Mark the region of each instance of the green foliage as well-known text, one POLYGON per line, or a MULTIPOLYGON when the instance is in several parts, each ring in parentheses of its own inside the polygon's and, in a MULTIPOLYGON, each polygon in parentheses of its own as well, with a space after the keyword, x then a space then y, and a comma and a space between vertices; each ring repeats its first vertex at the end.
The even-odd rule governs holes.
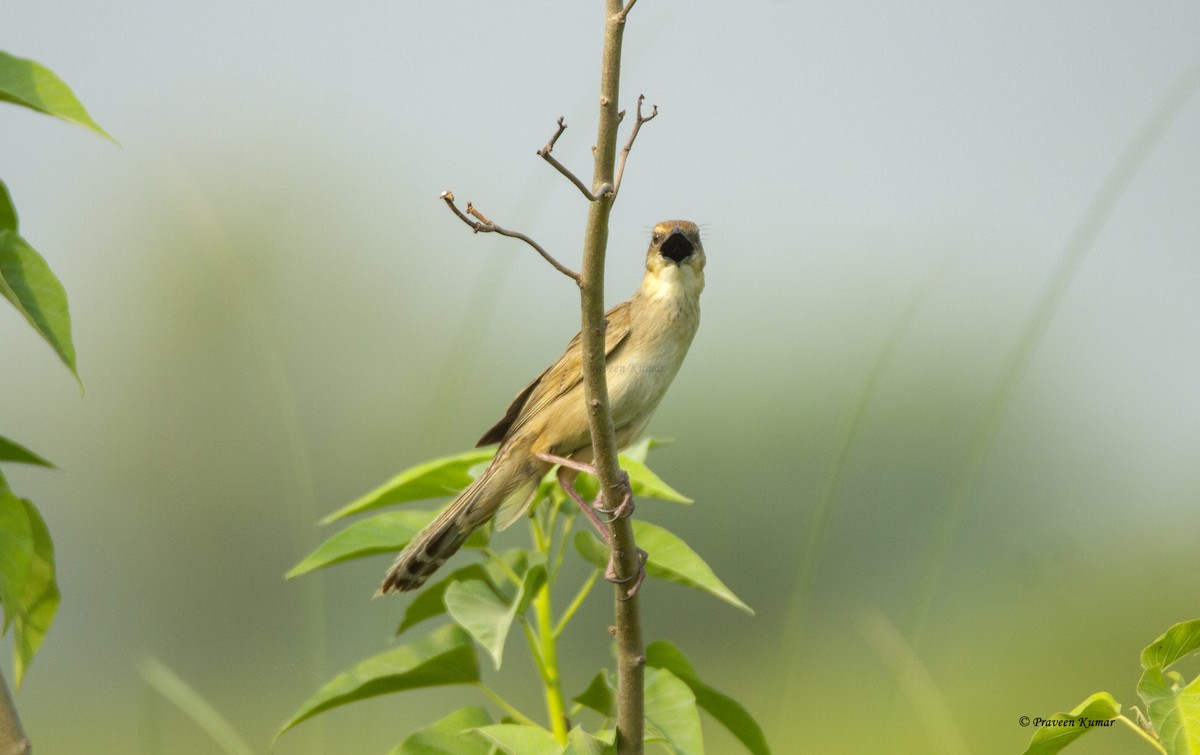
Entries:
POLYGON ((29 667, 51 626, 59 605, 60 595, 56 581, 53 546, 48 529, 38 510, 31 501, 19 498, 11 491, 4 476, 0 473, 0 605, 4 613, 3 629, 5 633, 11 625, 14 632, 14 684, 19 688, 29 667))
POLYGON ((17 217, 6 186, 0 181, 0 295, 7 299, 54 350, 73 375, 78 379, 65 290, 44 259, 18 232, 17 217))
POLYGON ((659 641, 650 644, 646 649, 646 667, 668 671, 687 685, 693 694, 699 707, 728 729, 753 755, 768 755, 770 751, 761 729, 745 708, 731 698, 719 692, 701 681, 690 663, 679 648, 666 641, 659 641))
POLYGON ((453 494, 466 486, 475 477, 469 472, 474 466, 490 461, 496 449, 473 451, 454 456, 437 459, 404 471, 387 482, 324 518, 321 524, 326 524, 351 515, 399 503, 437 498, 453 494))
MULTIPOLYGON (((533 547, 496 553, 489 549, 486 534, 468 540, 484 558, 466 562, 413 594, 397 630, 398 636, 427 621, 444 616, 449 622, 343 672, 314 693, 281 728, 280 734, 316 714, 373 696, 449 684, 472 685, 498 706, 499 720, 485 708, 467 707, 411 734, 393 751, 393 755, 496 752, 601 755, 614 752, 616 697, 608 670, 599 670, 583 690, 568 701, 564 698, 555 642, 590 592, 609 557, 607 547, 588 531, 572 532, 578 511, 548 475, 528 516, 533 547), (519 623, 527 640, 549 710, 563 710, 562 722, 540 725, 480 680, 480 649, 499 671, 510 632, 519 623), (552 609, 551 596, 570 543, 594 567, 576 591, 574 599, 557 616, 552 609), (596 722, 595 728, 585 728, 579 718, 596 722)), ((645 686, 646 742, 660 742, 669 752, 702 755, 701 709, 726 728, 754 755, 770 755, 760 727, 741 705, 704 683, 681 650, 668 642, 656 642, 647 647, 645 686)), ((325 541, 288 573, 289 578, 350 560, 401 550, 434 515, 431 511, 384 512, 351 523, 325 541)), ((417 465, 331 515, 326 522, 391 505, 453 495, 468 485, 494 452, 474 451, 417 465)), ((691 586, 744 611, 752 612, 683 540, 663 528, 638 520, 633 523, 639 545, 649 552, 646 576, 691 586)), ((620 457, 636 495, 683 503, 691 501, 657 476, 644 462, 653 441, 643 440, 620 457)), ((586 495, 595 483, 581 475, 578 488, 586 495)))
MULTIPOLYGON (((648 577, 668 580, 704 591, 752 615, 754 611, 738 598, 712 571, 705 561, 694 552, 684 541, 665 529, 641 520, 636 520, 632 523, 637 544, 650 554, 645 569, 648 577)), ((589 531, 579 531, 575 537, 576 548, 585 559, 602 568, 607 563, 608 555, 607 547, 589 531)))
MULTIPOLYGON (((47 526, 32 501, 16 497, 0 473, 0 605, 4 613, 3 631, 14 628, 14 680, 18 689, 54 618, 60 599, 56 578, 53 546, 47 526)), ((79 382, 66 291, 43 257, 19 233, 19 218, 6 184, 0 180, 0 292, 51 347, 79 382)), ((87 113, 66 84, 50 70, 35 62, 0 51, 0 102, 15 104, 80 125, 111 139, 87 113)), ((15 442, 0 435, 0 461, 54 467, 50 462, 15 442)))
POLYGON ((485 709, 477 706, 469 706, 458 710, 430 725, 414 732, 388 755, 488 755, 493 749, 485 739, 474 734, 473 730, 489 725, 493 723, 490 713, 485 709))
POLYGON ((1121 713, 1121 705, 1107 692, 1097 692, 1069 712, 1055 714, 1045 721, 1033 720, 1038 727, 1024 755, 1052 755, 1091 730, 1109 728, 1118 722, 1138 733, 1151 748, 1168 755, 1192 755, 1200 752, 1200 677, 1187 681, 1180 672, 1169 670, 1170 666, 1200 649, 1200 619, 1175 624, 1141 652, 1141 664, 1144 670, 1136 690, 1147 708, 1146 721, 1139 712, 1137 723, 1121 713))
POLYGON ((0 51, 0 102, 7 102, 25 107, 85 127, 106 138, 113 140, 89 115, 68 86, 53 72, 39 63, 0 51))
POLYGON ((416 641, 399 646, 367 659, 332 679, 313 694, 280 729, 277 736, 316 714, 357 701, 389 693, 436 686, 476 683, 480 681, 478 655, 469 635, 457 625, 447 625, 416 641))

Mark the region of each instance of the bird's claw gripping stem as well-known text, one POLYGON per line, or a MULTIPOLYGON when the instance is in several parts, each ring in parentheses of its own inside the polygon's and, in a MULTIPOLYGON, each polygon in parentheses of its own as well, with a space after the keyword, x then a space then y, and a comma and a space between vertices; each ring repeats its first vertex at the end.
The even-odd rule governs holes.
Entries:
POLYGON ((637 593, 646 576, 645 565, 648 559, 648 553, 640 548, 636 548, 638 557, 638 567, 635 574, 623 578, 617 577, 614 556, 610 554, 610 559, 605 572, 605 579, 614 584, 623 584, 633 581, 632 586, 618 599, 627 601, 637 593))
POLYGON ((620 475, 620 482, 622 489, 622 501, 611 509, 602 508, 603 493, 598 494, 593 506, 597 511, 608 516, 607 523, 611 523, 617 519, 631 516, 634 512, 635 507, 629 475, 622 469, 620 475))

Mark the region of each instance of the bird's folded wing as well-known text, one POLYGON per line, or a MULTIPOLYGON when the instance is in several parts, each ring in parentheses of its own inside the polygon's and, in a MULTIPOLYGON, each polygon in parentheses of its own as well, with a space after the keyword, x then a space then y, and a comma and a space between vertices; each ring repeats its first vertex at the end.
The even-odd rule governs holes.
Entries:
MULTIPOLYGON (((512 432, 520 428, 556 399, 579 385, 582 380, 582 365, 581 336, 577 333, 557 362, 552 365, 521 391, 510 405, 503 418, 478 441, 477 447, 501 441, 512 432)), ((607 360, 628 337, 632 329, 632 319, 629 312, 630 301, 625 301, 606 312, 605 353, 607 360)))

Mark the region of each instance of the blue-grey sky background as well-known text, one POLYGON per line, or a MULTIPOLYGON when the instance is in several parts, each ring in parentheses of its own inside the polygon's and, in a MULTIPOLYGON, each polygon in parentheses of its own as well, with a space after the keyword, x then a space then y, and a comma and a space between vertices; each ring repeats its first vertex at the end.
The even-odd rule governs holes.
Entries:
MULTIPOLYGON (((991 396, 1071 236, 1119 158, 1169 90, 1200 58, 1200 6, 1193 2, 640 2, 626 32, 622 104, 644 92, 661 114, 643 129, 627 170, 610 237, 607 300, 617 303, 637 287, 649 226, 671 216, 703 223, 709 263, 702 330, 650 432, 677 439, 650 461, 698 503, 686 510, 648 502, 638 512, 681 533, 758 613, 753 619, 680 587, 655 585, 647 596, 648 638, 673 638, 714 685, 747 702, 779 752, 863 752, 882 740, 908 751, 958 751, 935 733, 949 724, 969 752, 1016 752, 1030 736, 1015 720, 1069 708, 1100 688, 1133 705, 1137 651, 1173 622, 1196 617, 1200 420, 1200 97, 1193 91, 1105 219, 1012 395, 943 565, 926 635, 914 650, 946 702, 949 720, 931 723, 906 701, 864 627, 881 614, 904 631, 942 515, 991 396), (812 589, 796 600, 796 580, 831 457, 879 367, 825 530, 812 589)), ((216 752, 207 739, 138 682, 137 659, 152 654, 191 681, 262 751, 274 728, 331 674, 385 647, 404 601, 368 600, 387 558, 288 583, 280 576, 327 534, 315 520, 410 464, 467 448, 578 329, 575 289, 520 243, 469 233, 437 199, 446 188, 577 265, 585 203, 536 153, 562 114, 569 124, 555 155, 582 174, 590 172, 600 43, 601 3, 9 2, 0 10, 0 49, 42 62, 61 76, 121 146, 20 108, 0 107, 0 169, 30 239, 67 286, 86 396, 16 313, 0 307, 0 432, 57 462, 61 472, 5 468, 12 485, 42 509, 56 542, 64 604, 18 700, 40 752, 216 752)), ((412 729, 476 697, 452 690, 373 702, 305 724, 282 739, 275 752, 386 751, 412 729)), ((578 688, 607 656, 587 633, 576 640, 578 688)), ((1080 752, 1125 752, 1133 735, 1101 731, 1080 752)), ((602 626, 608 602, 597 595, 585 616, 602 626)), ((711 752, 734 747, 711 728, 711 752)))

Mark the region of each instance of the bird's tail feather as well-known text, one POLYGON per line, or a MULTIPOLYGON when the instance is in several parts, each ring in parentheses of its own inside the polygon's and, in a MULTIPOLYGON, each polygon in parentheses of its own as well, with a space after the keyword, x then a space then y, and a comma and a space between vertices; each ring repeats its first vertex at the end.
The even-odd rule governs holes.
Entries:
POLYGON ((503 446, 486 470, 428 525, 410 541, 393 563, 379 589, 378 594, 416 590, 463 545, 473 532, 485 523, 504 505, 519 498, 525 500, 525 507, 531 501, 547 465, 514 459, 525 454, 508 454, 503 446))

